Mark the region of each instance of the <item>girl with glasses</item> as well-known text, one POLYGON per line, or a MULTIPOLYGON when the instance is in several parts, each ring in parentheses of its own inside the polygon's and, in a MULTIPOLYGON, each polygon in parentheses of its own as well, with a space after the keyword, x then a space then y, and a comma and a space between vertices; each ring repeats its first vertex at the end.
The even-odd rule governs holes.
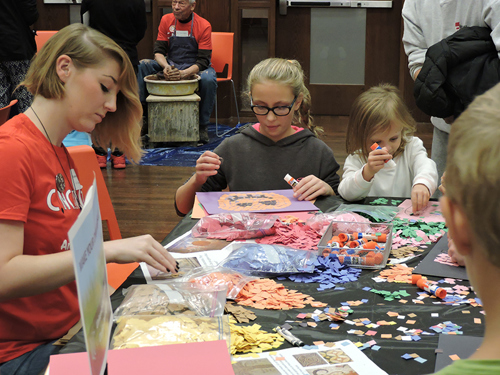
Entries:
POLYGON ((334 157, 332 150, 322 141, 317 138, 320 131, 314 124, 310 114, 311 100, 309 92, 304 83, 304 73, 298 61, 278 58, 270 58, 262 61, 253 68, 247 79, 248 92, 252 109, 259 123, 244 128, 241 132, 223 141, 213 152, 207 150, 197 161, 196 172, 176 193, 175 203, 178 215, 184 215, 192 208, 196 192, 201 191, 220 191, 228 187, 230 191, 252 191, 286 189, 291 187, 283 178, 289 174, 300 181, 293 189, 295 197, 301 200, 312 200, 320 196, 336 195, 340 179, 337 173, 339 166, 334 157))

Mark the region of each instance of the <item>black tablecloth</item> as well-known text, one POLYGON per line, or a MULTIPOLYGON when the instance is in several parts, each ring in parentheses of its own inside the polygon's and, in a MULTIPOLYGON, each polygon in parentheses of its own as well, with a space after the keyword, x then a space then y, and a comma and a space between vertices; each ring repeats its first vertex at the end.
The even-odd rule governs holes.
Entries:
MULTIPOLYGON (((293 328, 292 333, 302 340, 306 345, 312 345, 314 341, 332 342, 347 339, 352 341, 365 343, 374 339, 381 348, 378 352, 369 348, 363 352, 377 365, 390 374, 426 374, 434 372, 435 360, 435 352, 438 342, 438 334, 430 336, 421 335, 421 341, 398 341, 394 337, 405 334, 396 329, 401 326, 411 329, 419 329, 429 332, 433 332, 430 327, 443 322, 450 321, 462 327, 463 335, 482 336, 484 328, 482 324, 474 324, 474 318, 481 318, 484 322, 484 317, 480 312, 482 308, 464 304, 457 306, 433 304, 437 299, 426 298, 423 305, 411 302, 422 290, 412 284, 390 283, 376 283, 372 278, 378 275, 379 271, 363 270, 358 281, 340 285, 346 289, 338 291, 331 290, 317 291, 318 284, 314 283, 307 284, 288 281, 277 281, 287 288, 311 295, 318 301, 326 303, 331 307, 340 307, 342 302, 367 299, 368 302, 352 308, 354 312, 348 316, 350 320, 366 318, 375 323, 379 321, 397 321, 396 325, 378 327, 372 330, 377 331, 376 336, 355 336, 346 331, 359 329, 366 332, 369 328, 341 323, 339 330, 332 330, 328 321, 318 322, 317 327, 302 328, 296 323, 292 323, 293 328), (410 294, 405 305, 398 300, 385 301, 383 296, 362 289, 366 287, 381 290, 394 291, 405 290, 410 294), (415 353, 428 361, 424 363, 419 363, 413 360, 405 360, 400 357, 406 353, 415 353), (386 315, 390 310, 406 317, 402 320, 386 315), (392 334, 392 339, 382 339, 380 334, 392 334), (430 313, 438 313, 440 317, 432 317, 430 313), (415 320, 415 324, 407 324, 407 320, 415 320), (462 310, 469 310, 470 314, 464 314, 462 310), (413 318, 407 315, 412 313, 417 315, 413 318)), ((261 325, 263 330, 271 332, 275 326, 283 324, 287 321, 300 321, 296 316, 302 312, 314 312, 317 308, 308 306, 303 309, 283 310, 279 311, 248 308, 257 314, 257 319, 252 322, 261 325)), ((132 285, 146 282, 139 267, 130 276, 122 286, 111 297, 114 310, 123 299, 121 289, 132 285)), ((197 221, 186 216, 161 243, 165 245, 191 229, 197 221)), ((338 197, 329 197, 318 200, 315 204, 324 212, 332 211, 344 202, 338 197)), ((60 353, 76 352, 85 350, 82 332, 79 332, 60 353)), ((406 263, 410 267, 416 266, 423 257, 418 257, 406 263)), ((292 347, 289 343, 285 342, 279 349, 292 347)), ((457 283, 469 286, 467 281, 457 283)))

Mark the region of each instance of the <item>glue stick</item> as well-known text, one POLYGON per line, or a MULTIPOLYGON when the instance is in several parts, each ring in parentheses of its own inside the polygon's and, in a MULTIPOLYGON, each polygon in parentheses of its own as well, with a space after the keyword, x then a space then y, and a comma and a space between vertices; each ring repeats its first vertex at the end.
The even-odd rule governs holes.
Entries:
MULTIPOLYGON (((392 168, 396 166, 396 164, 393 159, 388 159, 384 162, 388 164, 386 165, 391 168, 392 168)), ((376 143, 374 143, 371 147, 372 150, 381 149, 383 149, 376 143)))
POLYGON ((446 297, 447 293, 445 289, 441 288, 434 284, 430 285, 428 284, 426 279, 425 279, 420 275, 416 274, 412 275, 412 284, 415 284, 420 288, 438 297, 439 298, 443 299, 446 297))
POLYGON ((384 244, 387 240, 387 235, 382 233, 380 233, 380 235, 368 233, 355 233, 358 239, 360 238, 368 240, 373 240, 377 242, 384 242, 384 244))
POLYGON ((376 256, 364 256, 362 257, 354 255, 347 256, 343 255, 338 255, 337 257, 342 264, 349 265, 357 265, 372 266, 381 264, 383 261, 383 256, 380 252, 374 255, 376 256))
POLYGON ((288 174, 284 177, 284 179, 288 184, 292 186, 292 188, 296 186, 298 183, 298 181, 288 174))

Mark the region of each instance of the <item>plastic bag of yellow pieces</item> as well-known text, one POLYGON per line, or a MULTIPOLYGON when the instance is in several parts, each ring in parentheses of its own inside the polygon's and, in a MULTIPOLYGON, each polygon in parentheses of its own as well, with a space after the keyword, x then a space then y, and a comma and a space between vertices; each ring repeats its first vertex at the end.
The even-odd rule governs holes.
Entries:
POLYGON ((231 334, 231 339, 230 354, 233 355, 237 353, 259 353, 265 350, 269 350, 277 348, 283 343, 284 339, 280 334, 265 332, 267 331, 260 330, 261 326, 257 324, 253 324, 252 326, 237 326, 235 320, 231 318, 230 322, 231 334))
POLYGON ((201 317, 181 315, 174 315, 172 316, 139 316, 129 317, 125 316, 118 319, 112 342, 112 349, 119 349, 184 343, 223 340, 226 340, 229 349, 231 336, 228 316, 210 317, 201 317))

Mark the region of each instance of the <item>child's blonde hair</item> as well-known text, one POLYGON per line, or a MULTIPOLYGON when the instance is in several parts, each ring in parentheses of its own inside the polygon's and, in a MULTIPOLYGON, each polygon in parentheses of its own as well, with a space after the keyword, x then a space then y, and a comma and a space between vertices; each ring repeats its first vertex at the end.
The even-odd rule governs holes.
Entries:
POLYGON ((77 68, 81 69, 95 67, 107 59, 115 59, 120 66, 120 75, 117 80, 120 88, 116 101, 117 108, 115 112, 108 112, 102 122, 96 126, 92 134, 93 142, 102 147, 107 148, 110 143, 113 150, 117 146, 130 160, 138 162, 142 154, 140 139, 142 108, 138 95, 138 86, 135 72, 127 55, 113 40, 101 33, 78 22, 65 27, 51 37, 34 58, 22 84, 35 96, 40 95, 48 99, 62 99, 65 94, 65 88, 56 71, 56 62, 60 55, 66 55, 70 57, 77 68))
POLYGON ((302 103, 299 108, 294 114, 292 120, 292 124, 301 127, 307 128, 317 136, 323 132, 322 128, 315 126, 310 112, 311 108, 311 97, 309 91, 305 85, 304 73, 300 63, 296 60, 289 60, 281 58, 268 58, 258 63, 251 71, 247 79, 248 95, 251 96, 252 89, 255 84, 262 83, 266 81, 273 81, 290 87, 295 97, 303 93, 302 103))
POLYGON ((397 87, 387 84, 380 84, 369 89, 356 98, 351 109, 346 137, 346 149, 348 154, 352 154, 358 152, 367 160, 368 156, 371 151, 368 141, 373 134, 387 131, 394 121, 402 126, 402 138, 400 146, 393 156, 394 158, 401 153, 409 140, 416 130, 416 123, 404 102, 397 87))
POLYGON ((452 201, 459 205, 467 217, 473 233, 472 243, 477 243, 479 247, 486 251, 491 263, 500 268, 500 151, 500 85, 498 84, 484 94, 476 98, 452 125, 449 139, 446 172, 446 196, 452 201))

